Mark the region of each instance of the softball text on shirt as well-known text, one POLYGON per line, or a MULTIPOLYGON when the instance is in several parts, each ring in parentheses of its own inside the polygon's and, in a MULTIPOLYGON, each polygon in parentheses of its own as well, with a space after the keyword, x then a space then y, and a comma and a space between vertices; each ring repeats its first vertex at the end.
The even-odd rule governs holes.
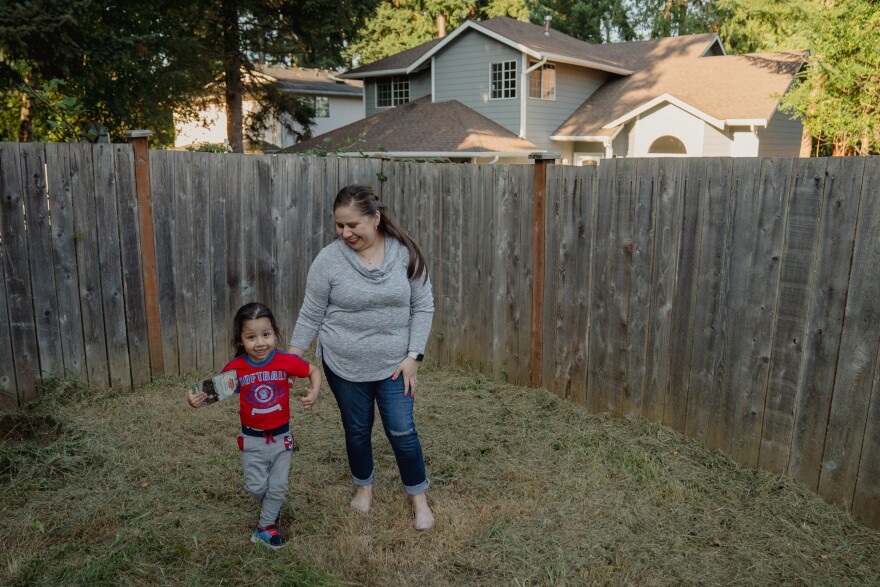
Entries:
POLYGON ((290 409, 288 377, 308 378, 309 364, 295 355, 286 352, 275 350, 265 361, 258 363, 252 361, 247 354, 240 355, 228 363, 222 371, 236 370, 240 387, 240 421, 246 426, 259 430, 270 430, 290 422, 290 409))

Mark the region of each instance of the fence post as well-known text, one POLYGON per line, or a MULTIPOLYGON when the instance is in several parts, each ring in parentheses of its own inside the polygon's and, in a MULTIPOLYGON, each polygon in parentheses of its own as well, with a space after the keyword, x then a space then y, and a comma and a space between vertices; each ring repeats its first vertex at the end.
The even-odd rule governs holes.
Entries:
POLYGON ((136 191, 138 211, 142 266, 145 294, 146 313, 151 370, 152 375, 164 374, 164 363, 162 345, 155 246, 152 211, 152 202, 148 145, 149 138, 153 132, 148 130, 130 130, 123 133, 125 137, 131 140, 134 151, 136 191))
POLYGON ((531 153, 528 158, 534 160, 533 201, 532 297, 532 310, 530 348, 530 386, 534 388, 540 387, 542 383, 541 379, 543 358, 543 319, 545 268, 546 180, 546 165, 560 158, 560 154, 552 152, 531 153))

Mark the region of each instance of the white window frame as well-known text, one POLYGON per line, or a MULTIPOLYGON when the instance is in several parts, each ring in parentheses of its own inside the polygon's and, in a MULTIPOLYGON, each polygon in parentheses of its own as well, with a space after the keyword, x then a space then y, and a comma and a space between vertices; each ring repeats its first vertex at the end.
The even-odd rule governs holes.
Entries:
POLYGON ((490 68, 490 100, 517 99, 517 64, 516 60, 509 60, 500 62, 491 63, 490 68))
MULTIPOLYGON (((529 72, 529 98, 552 101, 556 101, 556 65, 551 63, 545 63, 543 66, 529 72), (532 92, 537 88, 537 96, 532 92), (552 70, 552 75, 545 73, 552 70), (548 78, 553 78, 549 82, 548 78)), ((539 62, 533 61, 529 61, 529 67, 535 66, 539 62)))
POLYGON ((410 102, 409 101, 409 78, 405 76, 394 76, 390 77, 379 78, 376 83, 375 102, 377 109, 389 108, 410 102), (380 94, 383 93, 379 90, 385 85, 389 86, 387 89, 388 97, 388 104, 380 104, 380 94))

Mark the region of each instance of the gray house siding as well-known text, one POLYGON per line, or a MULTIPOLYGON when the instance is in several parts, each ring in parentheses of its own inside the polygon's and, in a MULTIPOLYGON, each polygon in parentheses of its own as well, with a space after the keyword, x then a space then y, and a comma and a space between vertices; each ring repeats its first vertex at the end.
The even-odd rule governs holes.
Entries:
POLYGON ((777 110, 766 128, 758 130, 759 144, 759 156, 772 157, 778 156, 785 157, 795 157, 799 156, 803 127, 800 120, 790 118, 785 114, 777 110))
POLYGON ((528 76, 524 77, 520 75, 526 100, 526 134, 524 138, 543 148, 554 149, 554 144, 548 137, 591 95, 600 87, 607 77, 606 73, 563 64, 556 64, 556 100, 546 100, 528 97, 528 76))
MULTIPOLYGON (((409 100, 413 101, 417 99, 431 94, 431 75, 430 68, 414 73, 409 76, 409 100)), ((364 78, 364 85, 365 113, 368 116, 388 110, 388 108, 376 108, 376 91, 377 83, 381 78, 364 78)))
POLYGON ((433 100, 437 102, 456 100, 484 116, 493 120, 515 134, 520 134, 520 101, 523 94, 521 53, 480 33, 468 31, 434 57, 435 94, 433 100), (513 99, 490 99, 491 64, 511 60, 517 63, 517 97, 513 99))

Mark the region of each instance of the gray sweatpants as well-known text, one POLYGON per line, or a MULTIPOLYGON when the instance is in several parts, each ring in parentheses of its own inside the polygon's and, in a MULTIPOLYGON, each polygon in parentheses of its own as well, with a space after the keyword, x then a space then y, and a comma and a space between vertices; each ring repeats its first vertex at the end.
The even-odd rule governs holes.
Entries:
POLYGON ((292 436, 288 433, 267 442, 267 438, 242 435, 241 452, 245 489, 261 506, 259 525, 263 527, 274 524, 280 512, 288 486, 288 479, 290 469, 293 443, 292 436))

